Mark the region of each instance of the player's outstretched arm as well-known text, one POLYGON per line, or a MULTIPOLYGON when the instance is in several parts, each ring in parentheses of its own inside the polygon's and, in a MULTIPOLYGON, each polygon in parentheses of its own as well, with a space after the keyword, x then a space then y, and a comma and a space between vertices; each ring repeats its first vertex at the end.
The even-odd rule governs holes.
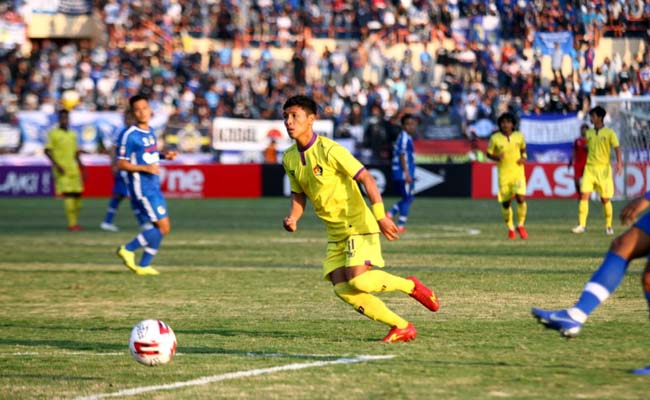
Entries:
POLYGON ((650 206, 650 202, 645 197, 641 197, 634 200, 627 204, 620 213, 620 219, 623 225, 628 225, 632 223, 636 220, 638 215, 650 206))
POLYGON ((304 212, 305 207, 306 203, 306 195, 303 193, 298 193, 292 192, 291 199, 291 206, 290 211, 288 216, 283 219, 283 228, 289 232, 295 232, 297 229, 297 223, 300 218, 304 212))

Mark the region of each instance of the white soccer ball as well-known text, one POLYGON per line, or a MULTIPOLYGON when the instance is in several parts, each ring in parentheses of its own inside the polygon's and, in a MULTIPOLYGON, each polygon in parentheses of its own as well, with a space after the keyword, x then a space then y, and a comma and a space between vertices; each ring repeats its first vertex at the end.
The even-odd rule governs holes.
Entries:
POLYGON ((130 353, 136 361, 144 365, 151 366, 155 366, 167 363, 171 361, 176 351, 177 343, 175 335, 170 326, 160 320, 147 319, 142 321, 135 325, 130 334, 129 347, 130 353))

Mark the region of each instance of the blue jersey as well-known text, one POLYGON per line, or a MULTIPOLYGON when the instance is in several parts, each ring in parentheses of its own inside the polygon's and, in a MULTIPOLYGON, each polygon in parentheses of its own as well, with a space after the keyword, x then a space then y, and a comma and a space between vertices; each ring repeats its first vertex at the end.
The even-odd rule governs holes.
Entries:
MULTIPOLYGON (((128 160, 131 164, 140 165, 150 165, 159 163, 159 155, 156 136, 151 128, 147 131, 141 129, 136 126, 129 126, 121 135, 117 156, 120 159, 128 160)), ((154 194, 161 194, 159 175, 136 172, 128 172, 128 180, 129 190, 132 195, 137 198, 154 194)))
POLYGON ((403 153, 406 157, 408 172, 411 178, 414 179, 415 169, 414 146, 412 137, 406 132, 403 129, 394 143, 392 161, 392 172, 393 180, 405 180, 405 176, 402 164, 400 158, 403 153))

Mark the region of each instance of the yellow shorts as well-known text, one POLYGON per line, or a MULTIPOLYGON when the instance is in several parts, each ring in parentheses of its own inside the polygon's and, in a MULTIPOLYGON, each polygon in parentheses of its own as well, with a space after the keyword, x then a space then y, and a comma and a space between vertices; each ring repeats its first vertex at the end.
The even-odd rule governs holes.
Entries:
POLYGON ((614 194, 614 185, 611 166, 609 164, 602 166, 597 166, 587 165, 585 169, 581 184, 581 192, 586 193, 595 191, 599 194, 601 198, 611 199, 614 194))
POLYGON ((515 195, 521 195, 525 196, 527 188, 526 183, 525 175, 521 174, 510 176, 499 177, 499 190, 497 198, 500 203, 502 202, 511 200, 515 195))
POLYGON ((334 270, 341 267, 350 267, 364 265, 370 265, 374 267, 384 267, 384 261, 381 250, 380 234, 375 232, 374 234, 356 235, 352 235, 346 240, 335 242, 329 242, 327 246, 327 256, 323 264, 323 274, 324 280, 334 270))
POLYGON ((55 191, 57 195, 65 193, 83 193, 83 182, 81 174, 77 167, 76 171, 67 172, 63 175, 61 175, 56 172, 54 173, 55 183, 55 191))

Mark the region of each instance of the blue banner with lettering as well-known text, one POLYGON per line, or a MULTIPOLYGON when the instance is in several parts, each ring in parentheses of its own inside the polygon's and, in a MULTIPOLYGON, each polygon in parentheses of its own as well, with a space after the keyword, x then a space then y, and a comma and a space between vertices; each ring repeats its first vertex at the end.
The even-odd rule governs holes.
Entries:
POLYGON ((535 50, 540 50, 543 55, 552 55, 555 48, 555 43, 559 43, 563 53, 567 55, 573 52, 573 33, 568 31, 558 32, 538 32, 535 33, 533 46, 535 50))
POLYGON ((573 143, 580 133, 580 127, 583 122, 579 119, 575 113, 563 114, 523 115, 521 119, 519 129, 525 137, 528 156, 529 160, 539 162, 567 162, 571 158, 573 143))

